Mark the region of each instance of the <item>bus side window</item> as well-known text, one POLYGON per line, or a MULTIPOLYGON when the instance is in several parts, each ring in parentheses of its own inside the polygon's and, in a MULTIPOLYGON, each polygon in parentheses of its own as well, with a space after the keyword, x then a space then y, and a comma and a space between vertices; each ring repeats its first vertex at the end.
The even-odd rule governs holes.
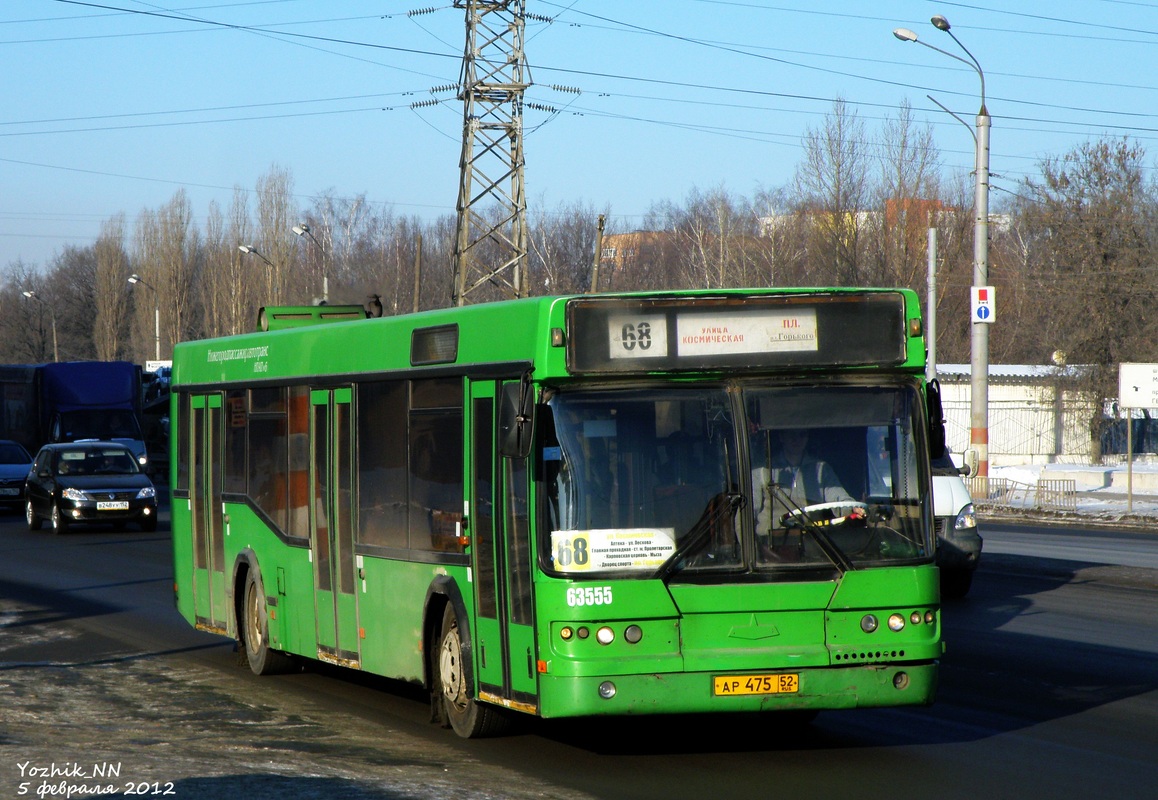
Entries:
POLYGON ((370 381, 358 385, 358 453, 359 541, 366 544, 404 549, 409 546, 409 528, 407 503, 408 479, 406 381, 370 381))
POLYGON ((463 416, 461 379, 434 379, 413 382, 410 418, 410 548, 417 550, 452 550, 461 553, 462 547, 454 538, 456 523, 461 520, 464 491, 463 480, 463 416))

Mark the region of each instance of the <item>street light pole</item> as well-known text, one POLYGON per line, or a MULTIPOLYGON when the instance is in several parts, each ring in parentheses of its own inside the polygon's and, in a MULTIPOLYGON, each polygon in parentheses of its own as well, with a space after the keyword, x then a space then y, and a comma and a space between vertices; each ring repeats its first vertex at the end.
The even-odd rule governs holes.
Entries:
POLYGON ((249 245, 239 245, 238 248, 241 254, 252 255, 258 258, 271 268, 270 275, 271 288, 273 292, 275 304, 280 302, 280 287, 274 285, 275 276, 278 274, 277 266, 258 250, 255 246, 249 245))
POLYGON ((146 287, 153 293, 154 303, 155 331, 155 360, 160 361, 159 309, 159 297, 155 287, 143 280, 138 274, 134 273, 128 279, 128 283, 132 285, 139 284, 146 287))
POLYGON ((57 327, 55 311, 52 305, 43 300, 35 291, 30 290, 26 290, 21 293, 26 298, 35 300, 49 308, 51 318, 54 358, 54 362, 59 362, 59 357, 57 335, 57 327))
MULTIPOLYGON (((936 28, 949 34, 967 56, 968 60, 918 39, 917 34, 908 29, 900 28, 894 30, 894 36, 903 41, 916 42, 966 64, 976 71, 980 79, 981 103, 975 122, 975 172, 973 292, 978 292, 988 285, 988 229, 990 136, 991 120, 985 103, 985 77, 979 62, 952 32, 950 24, 944 16, 934 15, 930 21, 936 28)), ((977 456, 975 476, 989 476, 988 378, 989 360, 988 323, 971 319, 971 415, 970 448, 977 456)))
POLYGON ((325 261, 326 256, 325 249, 312 232, 309 226, 305 223, 301 223, 292 227, 292 231, 299 236, 306 236, 317 246, 320 254, 322 266, 323 290, 322 299, 323 303, 328 303, 328 276, 325 261))

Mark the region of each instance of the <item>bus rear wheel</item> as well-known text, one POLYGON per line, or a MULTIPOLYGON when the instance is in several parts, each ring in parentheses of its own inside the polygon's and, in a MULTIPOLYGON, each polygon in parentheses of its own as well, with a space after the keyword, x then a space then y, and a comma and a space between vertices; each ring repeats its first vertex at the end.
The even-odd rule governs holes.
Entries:
POLYGON ((436 665, 438 685, 444 712, 444 718, 459 736, 465 738, 474 738, 498 735, 506 728, 506 721, 499 709, 476 701, 471 696, 464 669, 466 661, 458 618, 453 607, 449 603, 444 611, 436 665))
POLYGON ((242 645, 250 670, 257 675, 268 675, 287 671, 292 665, 291 657, 269 647, 267 610, 260 576, 256 569, 251 569, 247 572, 242 610, 242 645))

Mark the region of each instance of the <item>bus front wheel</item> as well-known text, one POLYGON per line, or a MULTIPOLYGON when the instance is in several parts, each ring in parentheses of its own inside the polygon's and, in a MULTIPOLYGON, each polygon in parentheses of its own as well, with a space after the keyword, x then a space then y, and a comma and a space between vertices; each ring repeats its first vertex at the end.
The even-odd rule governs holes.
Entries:
POLYGON ((459 622, 453 607, 449 603, 444 610, 441 635, 437 657, 437 677, 445 719, 457 734, 465 739, 497 735, 505 728, 505 720, 498 709, 476 701, 471 696, 464 669, 466 656, 464 652, 459 622))

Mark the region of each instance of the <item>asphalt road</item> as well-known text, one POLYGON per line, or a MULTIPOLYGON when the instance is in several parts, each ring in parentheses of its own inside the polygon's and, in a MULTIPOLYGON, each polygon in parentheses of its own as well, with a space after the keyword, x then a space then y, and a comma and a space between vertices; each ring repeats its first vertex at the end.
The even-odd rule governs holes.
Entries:
POLYGON ((531 720, 508 738, 467 742, 429 723, 426 698, 411 686, 320 666, 273 678, 256 678, 237 664, 230 642, 191 630, 172 608, 170 544, 166 535, 122 532, 29 533, 17 516, 0 519, 0 797, 75 796, 109 786, 119 793, 207 800, 242 797, 306 800, 314 798, 611 798, 964 797, 1151 798, 1158 739, 1158 569, 1105 562, 1135 549, 1140 560, 1152 557, 1158 541, 1134 533, 995 526, 986 531, 986 554, 969 598, 946 605, 943 616, 947 647, 937 704, 927 709, 827 712, 809 727, 781 725, 766 717, 609 720, 554 725, 531 720))

